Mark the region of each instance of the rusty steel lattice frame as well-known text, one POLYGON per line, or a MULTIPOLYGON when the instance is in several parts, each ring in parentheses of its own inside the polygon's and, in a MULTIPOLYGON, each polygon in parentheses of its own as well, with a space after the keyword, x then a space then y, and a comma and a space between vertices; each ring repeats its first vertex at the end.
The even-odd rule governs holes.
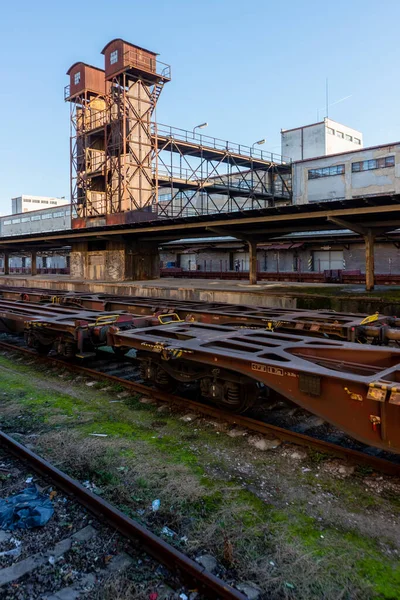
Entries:
POLYGON ((153 123, 153 135, 157 150, 153 167, 153 181, 158 187, 158 196, 157 211, 158 217, 174 218, 268 208, 278 202, 291 203, 291 171, 290 160, 284 161, 282 157, 218 139, 200 135, 179 129, 153 123))
POLYGON ((71 199, 73 207, 73 218, 101 217, 131 211, 152 210, 157 201, 157 183, 153 179, 154 164, 157 160, 155 148, 157 142, 151 131, 151 120, 159 97, 165 83, 170 80, 170 67, 155 60, 155 67, 160 69, 160 73, 145 71, 153 66, 143 65, 135 54, 129 51, 124 54, 124 69, 105 80, 105 90, 102 95, 86 88, 71 95, 71 86, 65 88, 65 99, 70 102, 70 161, 71 199))
MULTIPOLYGON (((85 86, 73 93, 67 88, 65 98, 71 102, 71 193, 74 220, 110 216, 105 223, 109 224, 142 220, 134 213, 147 212, 158 218, 173 218, 260 209, 279 204, 291 203, 291 165, 289 159, 257 149, 163 125, 157 124, 154 112, 163 87, 170 79, 170 66, 157 62, 153 56, 131 48, 123 54, 123 61, 115 72, 103 72, 104 88, 96 79, 97 93, 85 86), (133 213, 127 217, 116 217, 124 213, 133 213)), ((89 74, 95 68, 83 65, 89 74)))
POLYGON ((106 189, 108 214, 137 210, 149 209, 156 203, 157 193, 157 185, 153 185, 152 166, 155 156, 155 146, 150 128, 151 116, 155 107, 155 85, 151 85, 126 71, 112 78, 110 93, 108 97, 108 122, 106 140, 106 154, 107 174, 106 189))
POLYGON ((70 170, 72 217, 101 216, 105 211, 105 181, 104 177, 106 172, 105 155, 106 120, 106 100, 105 96, 86 90, 70 99, 70 170))

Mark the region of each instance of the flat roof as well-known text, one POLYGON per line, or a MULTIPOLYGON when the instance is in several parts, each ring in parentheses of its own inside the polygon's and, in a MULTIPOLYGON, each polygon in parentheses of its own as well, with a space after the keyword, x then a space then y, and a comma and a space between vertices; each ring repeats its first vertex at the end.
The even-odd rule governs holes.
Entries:
POLYGON ((360 148, 337 153, 319 156, 300 160, 291 162, 294 164, 309 162, 316 160, 324 159, 337 156, 341 156, 350 154, 363 152, 371 150, 393 146, 400 145, 399 141, 395 142, 360 148))
POLYGON ((316 126, 317 125, 326 124, 331 122, 344 127, 358 133, 362 136, 362 132, 342 123, 336 121, 328 117, 324 119, 325 120, 315 122, 311 124, 301 126, 293 128, 285 129, 281 129, 281 133, 284 133, 303 129, 316 126))

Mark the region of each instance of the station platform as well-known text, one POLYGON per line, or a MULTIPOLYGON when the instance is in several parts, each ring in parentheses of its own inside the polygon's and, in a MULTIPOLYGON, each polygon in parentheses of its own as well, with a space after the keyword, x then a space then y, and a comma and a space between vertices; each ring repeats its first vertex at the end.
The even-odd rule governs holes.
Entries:
POLYGON ((229 281, 163 278, 141 281, 108 282, 73 279, 66 275, 0 275, 0 286, 39 288, 51 290, 70 291, 159 298, 204 302, 225 302, 233 304, 243 304, 256 306, 286 308, 327 309, 346 312, 372 313, 376 311, 394 315, 400 314, 400 286, 377 286, 373 292, 366 292, 362 285, 325 284, 319 283, 268 282, 251 285, 243 280, 239 281, 235 280, 229 281))

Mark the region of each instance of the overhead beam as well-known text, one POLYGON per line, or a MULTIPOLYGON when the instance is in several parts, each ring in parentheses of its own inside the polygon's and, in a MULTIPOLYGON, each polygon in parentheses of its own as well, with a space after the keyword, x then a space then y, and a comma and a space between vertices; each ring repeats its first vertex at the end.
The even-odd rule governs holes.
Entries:
POLYGON ((233 232, 228 231, 225 229, 220 227, 208 226, 207 228, 206 226, 206 231, 210 231, 217 234, 217 235, 225 237, 233 237, 240 240, 244 241, 248 241, 248 236, 245 235, 241 233, 240 234, 235 231, 233 232))
POLYGON ((360 234, 361 235, 365 235, 366 231, 365 227, 346 221, 340 218, 334 217, 328 217, 328 221, 344 229, 348 229, 355 232, 360 234))
POLYGON ((345 229, 349 229, 363 236, 367 235, 369 231, 373 231, 375 235, 378 235, 393 230, 394 228, 392 223, 388 226, 384 226, 379 223, 378 225, 370 224, 366 224, 354 223, 335 217, 331 217, 327 219, 335 224, 336 224, 345 229))
MULTIPOLYGON (((300 212, 285 212, 282 208, 282 213, 277 213, 272 209, 273 214, 265 216, 261 214, 256 216, 227 219, 222 215, 218 221, 199 221, 168 224, 162 221, 151 226, 113 230, 90 231, 72 230, 61 233, 42 236, 33 235, 19 240, 13 239, 13 244, 21 244, 44 243, 65 240, 69 243, 73 240, 92 239, 102 235, 109 237, 118 235, 128 235, 134 237, 157 233, 164 235, 169 231, 173 231, 179 238, 181 231, 187 233, 189 230, 197 234, 202 232, 208 227, 245 227, 253 223, 259 225, 269 225, 271 234, 275 232, 278 223, 287 223, 286 227, 295 232, 304 222, 309 229, 318 228, 328 220, 333 223, 332 218, 344 220, 349 216, 372 217, 371 226, 377 223, 376 219, 378 215, 393 215, 392 228, 398 223, 400 228, 400 207, 399 204, 368 206, 353 208, 340 208, 336 210, 316 210, 300 212)), ((6 246, 10 244, 8 240, 0 239, 0 246, 6 246)), ((234 235, 228 228, 229 235, 234 235)))

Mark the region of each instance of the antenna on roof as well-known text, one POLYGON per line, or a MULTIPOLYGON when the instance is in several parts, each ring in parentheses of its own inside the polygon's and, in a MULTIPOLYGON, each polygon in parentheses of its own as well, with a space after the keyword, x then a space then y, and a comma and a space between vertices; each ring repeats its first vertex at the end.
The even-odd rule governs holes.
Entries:
MULTIPOLYGON (((329 107, 333 106, 346 100, 352 97, 353 95, 351 94, 344 97, 334 102, 329 104, 328 87, 326 90, 326 95, 327 95, 326 99, 327 103, 325 107, 326 115, 328 118, 328 111, 329 107)), ((324 109, 322 108, 318 108, 317 111, 317 121, 319 121, 319 117, 320 111, 324 109)), ((327 87, 328 85, 328 79, 327 81, 327 87)))
POLYGON ((329 82, 327 77, 326 79, 326 115, 327 119, 329 115, 329 82))

